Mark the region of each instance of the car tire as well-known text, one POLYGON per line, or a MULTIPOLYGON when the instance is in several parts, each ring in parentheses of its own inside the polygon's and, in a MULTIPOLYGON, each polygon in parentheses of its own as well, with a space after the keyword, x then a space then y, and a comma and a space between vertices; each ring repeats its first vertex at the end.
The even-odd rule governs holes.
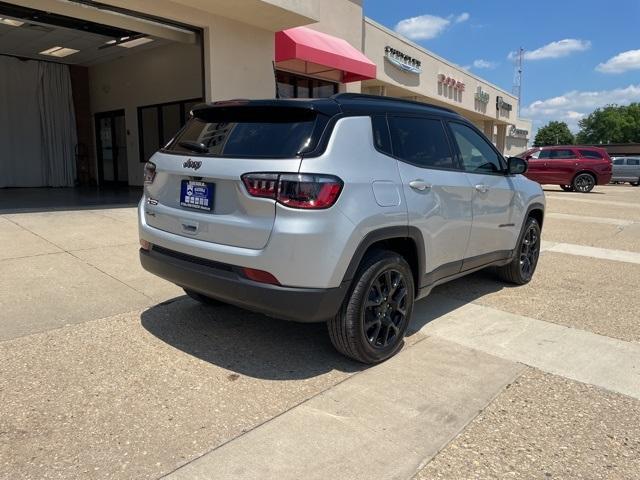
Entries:
POLYGON ((405 259, 395 252, 379 250, 365 256, 354 278, 349 292, 339 312, 327 322, 330 339, 337 350, 344 355, 366 364, 373 364, 381 362, 396 354, 402 348, 404 336, 411 318, 414 299, 414 281, 411 269, 405 259))
POLYGON ((574 190, 573 186, 571 185, 559 185, 561 189, 567 192, 573 192, 574 190))
POLYGON ((640 186, 640 177, 638 180, 634 182, 630 182, 631 185, 635 187, 636 187, 640 186))
POLYGON ((196 301, 202 304, 214 306, 219 305, 223 305, 224 303, 217 300, 189 289, 183 288, 184 292, 191 298, 196 301))
POLYGON ((497 271, 499 278, 507 282, 519 285, 523 285, 527 283, 531 280, 537 266, 540 251, 541 241, 541 230, 538 222, 535 218, 529 217, 522 232, 512 261, 508 264, 498 268, 497 271))
POLYGON ((580 173, 573 179, 572 186, 575 191, 582 193, 588 193, 592 191, 596 184, 596 179, 592 174, 588 173, 580 173))

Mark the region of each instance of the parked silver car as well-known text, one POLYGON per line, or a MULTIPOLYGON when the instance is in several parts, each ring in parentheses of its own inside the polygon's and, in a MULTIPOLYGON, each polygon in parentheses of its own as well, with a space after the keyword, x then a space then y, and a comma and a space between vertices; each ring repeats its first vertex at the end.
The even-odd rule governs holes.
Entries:
POLYGON ((640 157, 614 157, 612 160, 612 182, 628 182, 634 186, 640 186, 640 157))
POLYGON ((362 362, 375 364, 400 350, 415 300, 425 296, 437 285, 488 266, 496 266, 501 278, 520 285, 529 282, 537 266, 545 200, 540 185, 523 177, 527 162, 518 158, 505 159, 474 125, 453 111, 410 101, 355 94, 339 94, 329 99, 228 101, 198 106, 181 132, 145 166, 145 192, 139 206, 140 258, 144 268, 184 288, 188 295, 204 303, 225 302, 273 316, 303 322, 327 322, 331 341, 340 352, 362 362))

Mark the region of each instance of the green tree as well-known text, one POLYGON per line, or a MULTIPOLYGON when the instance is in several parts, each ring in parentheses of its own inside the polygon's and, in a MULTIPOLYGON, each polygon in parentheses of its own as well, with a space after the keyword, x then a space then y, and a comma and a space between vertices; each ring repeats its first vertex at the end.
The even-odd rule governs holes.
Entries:
POLYGON ((539 147, 539 146, 562 145, 573 144, 575 140, 573 135, 565 122, 552 121, 540 128, 537 133, 534 140, 534 146, 539 147))
POLYGON ((581 129, 577 136, 577 142, 587 144, 640 142, 640 103, 633 103, 627 106, 610 105, 597 109, 587 116, 580 120, 579 125, 581 129))

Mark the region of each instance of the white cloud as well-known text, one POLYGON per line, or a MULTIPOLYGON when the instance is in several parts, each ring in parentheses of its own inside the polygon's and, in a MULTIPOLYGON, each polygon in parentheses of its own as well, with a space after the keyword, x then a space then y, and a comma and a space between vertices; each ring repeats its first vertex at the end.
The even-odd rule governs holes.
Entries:
MULTIPOLYGON (((591 46, 591 42, 586 40, 574 39, 562 39, 564 40, 555 41, 531 51, 525 51, 524 56, 524 60, 531 60, 554 59, 568 56, 575 52, 587 51, 591 46)), ((516 57, 517 52, 510 52, 508 57, 511 61, 516 57)))
POLYGON ((470 14, 468 12, 464 12, 457 16, 456 15, 454 22, 457 23, 461 23, 466 21, 470 18, 470 14))
POLYGON ((603 63, 597 65, 596 70, 603 73, 613 73, 611 74, 622 73, 631 70, 636 70, 640 69, 640 50, 630 50, 628 51, 622 52, 603 63))
POLYGON ((395 31, 413 40, 425 40, 434 38, 441 34, 451 23, 449 20, 441 17, 429 15, 422 15, 420 16, 414 17, 401 20, 395 27, 395 31))
POLYGON ((578 121, 597 108, 612 104, 624 105, 640 101, 640 84, 625 87, 610 90, 592 91, 571 91, 560 96, 535 101, 528 106, 522 109, 521 115, 526 118, 531 118, 534 122, 534 126, 541 126, 549 121, 565 121, 573 132, 579 131, 578 121))
POLYGON ((464 12, 456 16, 450 15, 446 18, 427 14, 404 19, 397 23, 395 27, 395 31, 412 40, 425 40, 432 39, 438 36, 451 26, 452 22, 457 23, 461 23, 467 21, 470 17, 469 13, 464 12))
POLYGON ((479 69, 492 69, 496 67, 498 63, 490 61, 489 61, 482 59, 477 59, 473 61, 473 67, 479 69))

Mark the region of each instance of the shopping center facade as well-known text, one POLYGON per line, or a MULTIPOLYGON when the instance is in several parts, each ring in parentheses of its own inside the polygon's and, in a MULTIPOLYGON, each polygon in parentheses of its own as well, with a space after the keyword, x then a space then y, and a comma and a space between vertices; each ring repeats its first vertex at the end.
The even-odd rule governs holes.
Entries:
POLYGON ((76 156, 79 183, 125 182, 133 186, 141 183, 141 163, 182 124, 192 103, 234 98, 251 98, 327 96, 340 91, 369 93, 403 98, 449 107, 474 122, 506 156, 526 150, 532 123, 518 117, 516 96, 416 44, 363 15, 362 0, 60 0, 16 0, 0 3, 0 17, 14 19, 8 36, 0 36, 0 54, 43 61, 43 47, 70 47, 72 55, 45 59, 70 65, 78 143, 85 154, 76 156), (43 43, 31 53, 15 32, 30 26, 49 27, 50 45, 43 43), (71 42, 73 28, 77 28, 89 37, 71 42), (94 57, 90 56, 89 40, 99 42, 94 57))

